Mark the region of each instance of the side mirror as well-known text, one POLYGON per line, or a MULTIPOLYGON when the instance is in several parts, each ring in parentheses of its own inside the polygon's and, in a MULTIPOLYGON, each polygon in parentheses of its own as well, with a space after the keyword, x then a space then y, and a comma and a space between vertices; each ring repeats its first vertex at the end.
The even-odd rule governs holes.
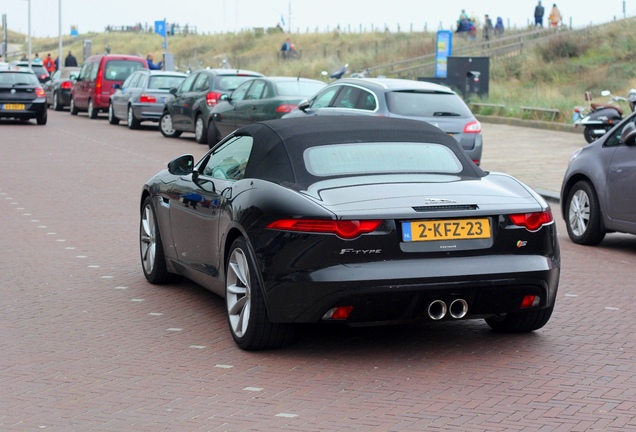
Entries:
POLYGON ((230 101, 231 99, 231 97, 227 94, 222 94, 219 99, 221 101, 230 101))
POLYGON ((306 111, 310 108, 310 104, 308 100, 302 100, 298 105, 298 109, 304 112, 308 112, 306 111))
POLYGON ((621 141, 626 145, 630 146, 635 144, 636 140, 636 126, 632 121, 624 127, 620 137, 621 141))
POLYGON ((191 155, 183 155, 169 162, 167 167, 169 172, 174 175, 187 175, 193 172, 194 166, 194 157, 191 155))
POLYGON ((116 90, 122 88, 122 85, 115 83, 117 84, 113 84, 112 88, 116 90))
POLYGON ((176 95, 177 93, 177 88, 173 88, 175 87, 171 88, 170 87, 169 93, 173 95, 176 95))
POLYGON ((612 95, 611 94, 611 92, 607 90, 605 90, 601 92, 601 95, 605 97, 608 96, 612 95))
POLYGON ((79 82, 84 80, 82 78, 78 76, 78 77, 74 79, 76 80, 74 81, 79 82))

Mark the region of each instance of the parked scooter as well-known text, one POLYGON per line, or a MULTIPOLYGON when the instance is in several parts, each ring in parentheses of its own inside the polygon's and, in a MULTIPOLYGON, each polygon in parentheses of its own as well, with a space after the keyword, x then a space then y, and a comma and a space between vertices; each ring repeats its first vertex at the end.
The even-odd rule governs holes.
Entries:
POLYGON ((606 97, 610 96, 608 103, 594 103, 590 92, 585 92, 585 98, 589 105, 588 107, 575 107, 574 112, 574 121, 575 127, 584 126, 584 136, 587 142, 591 143, 602 136, 619 122, 623 119, 623 108, 614 102, 628 102, 633 113, 636 103, 636 89, 631 89, 627 98, 613 95, 607 90, 601 92, 602 96, 606 97))

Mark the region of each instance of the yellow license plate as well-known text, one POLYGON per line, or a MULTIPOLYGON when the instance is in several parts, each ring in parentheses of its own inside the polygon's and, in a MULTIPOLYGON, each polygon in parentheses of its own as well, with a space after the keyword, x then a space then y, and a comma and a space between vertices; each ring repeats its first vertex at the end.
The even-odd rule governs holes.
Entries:
POLYGON ((23 110, 25 109, 25 105, 23 104, 4 104, 3 107, 3 109, 8 110, 23 110))
POLYGON ((433 220, 422 220, 402 223, 403 241, 407 242, 416 241, 437 241, 475 239, 483 239, 490 238, 491 234, 490 222, 489 218, 474 218, 472 219, 455 219, 433 220))

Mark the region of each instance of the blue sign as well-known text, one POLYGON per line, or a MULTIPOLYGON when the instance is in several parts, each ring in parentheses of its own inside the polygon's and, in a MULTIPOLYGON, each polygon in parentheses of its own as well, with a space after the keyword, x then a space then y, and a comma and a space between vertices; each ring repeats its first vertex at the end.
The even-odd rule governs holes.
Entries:
POLYGON ((155 25, 154 29, 155 33, 156 33, 163 37, 166 37, 166 24, 165 20, 160 20, 162 21, 155 21, 155 25))
POLYGON ((435 73, 435 78, 447 78, 447 59, 452 53, 452 31, 444 30, 437 31, 436 50, 435 73))

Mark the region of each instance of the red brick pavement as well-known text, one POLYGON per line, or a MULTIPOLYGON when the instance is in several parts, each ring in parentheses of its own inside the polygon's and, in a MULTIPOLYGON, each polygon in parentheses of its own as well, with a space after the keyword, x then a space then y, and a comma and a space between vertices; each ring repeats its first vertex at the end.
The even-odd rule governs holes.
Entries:
POLYGON ((228 333, 222 300, 191 283, 158 288, 144 282, 137 251, 138 197, 141 184, 175 155, 188 152, 202 154, 206 149, 190 139, 167 140, 150 127, 136 132, 108 125, 106 121, 51 112, 49 126, 2 124, 0 171, 0 330, 0 431, 368 431, 543 431, 636 430, 636 347, 633 286, 636 237, 612 235, 598 248, 583 248, 570 243, 559 220, 563 260, 561 285, 554 316, 545 328, 530 335, 501 335, 490 332, 485 323, 474 321, 374 328, 304 327, 297 343, 283 350, 249 353, 237 349, 228 333))

